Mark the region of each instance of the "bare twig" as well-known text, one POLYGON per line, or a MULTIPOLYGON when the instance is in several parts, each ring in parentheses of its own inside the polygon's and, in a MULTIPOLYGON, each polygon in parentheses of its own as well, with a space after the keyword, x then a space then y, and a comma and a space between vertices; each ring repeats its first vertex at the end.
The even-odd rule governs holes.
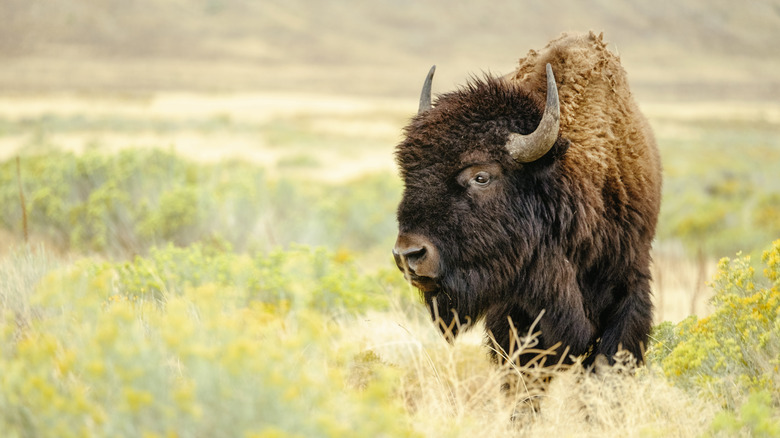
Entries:
POLYGON ((696 314, 698 300, 704 290, 707 276, 707 272, 706 257, 701 247, 698 248, 696 261, 697 265, 697 273, 696 282, 694 286, 694 291, 691 299, 690 314, 696 314))
POLYGON ((23 234, 25 243, 28 243, 29 236, 28 233, 28 225, 26 207, 21 178, 20 159, 19 155, 16 158, 17 176, 19 188, 19 193, 22 216, 23 234))

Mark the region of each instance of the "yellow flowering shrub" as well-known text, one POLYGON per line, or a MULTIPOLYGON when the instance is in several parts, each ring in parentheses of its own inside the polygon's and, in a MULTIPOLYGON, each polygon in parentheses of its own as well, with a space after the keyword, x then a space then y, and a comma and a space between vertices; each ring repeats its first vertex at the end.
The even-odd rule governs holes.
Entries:
MULTIPOLYGON (((354 294, 376 296, 382 293, 377 281, 358 275, 344 256, 306 248, 251 257, 213 251, 198 245, 187 248, 169 247, 153 251, 152 256, 121 264, 82 260, 62 269, 53 269, 32 284, 26 296, 28 315, 17 312, 26 306, 0 306, 0 430, 5 437, 133 436, 225 437, 260 436, 342 437, 347 436, 411 436, 411 425, 404 419, 401 404, 393 401, 392 386, 378 373, 360 389, 350 384, 348 363, 359 360, 359 351, 343 344, 338 318, 382 299, 350 297, 354 294)), ((11 293, 0 285, 0 296, 11 293)))
POLYGON ((715 311, 707 317, 698 319, 693 315, 676 326, 666 322, 655 329, 654 342, 649 353, 650 360, 662 368, 664 373, 674 384, 699 391, 732 410, 744 403, 749 394, 765 390, 769 395, 766 401, 776 409, 780 406, 780 240, 776 240, 762 256, 764 278, 758 278, 748 256, 720 260, 711 285, 715 292, 712 302, 715 311))

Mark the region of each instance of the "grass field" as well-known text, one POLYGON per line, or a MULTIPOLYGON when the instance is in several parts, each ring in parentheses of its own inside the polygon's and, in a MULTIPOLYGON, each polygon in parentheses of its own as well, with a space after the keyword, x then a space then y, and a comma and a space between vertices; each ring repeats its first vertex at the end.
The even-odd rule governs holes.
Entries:
POLYGON ((761 253, 779 233, 772 211, 778 208, 779 106, 705 104, 646 106, 665 160, 665 197, 654 266, 657 323, 650 364, 633 377, 620 367, 584 377, 575 370, 559 370, 546 393, 532 383, 543 372, 530 368, 512 391, 501 387, 519 373, 490 363, 478 328, 450 347, 439 337, 416 297, 394 269, 389 253, 395 233, 394 210, 401 193, 391 153, 411 108, 401 100, 279 94, 223 96, 170 94, 147 98, 0 98, 0 148, 3 213, 0 234, 2 289, 2 422, 13 436, 379 436, 511 436, 533 434, 660 436, 778 433, 777 396, 759 390, 778 387, 778 268, 771 252, 766 258, 766 279, 761 279, 761 253), (736 342, 721 360, 691 346, 708 342, 709 332, 736 342), (751 263, 715 269, 717 258, 740 251, 754 256, 751 263), (29 239, 25 245, 18 176, 25 198, 29 239), (741 328, 742 332, 719 332, 713 321, 741 328), (733 304, 731 316, 717 316, 725 299, 733 304))
POLYGON ((137 437, 600 436, 780 436, 780 84, 778 77, 779 0, 735 4, 728 1, 648 2, 557 1, 534 5, 511 2, 313 2, 308 0, 248 2, 242 0, 101 2, 74 0, 53 3, 0 1, 0 215, 0 435, 11 437, 119 436, 137 437), (404 283, 389 254, 396 235, 395 211, 402 189, 392 153, 416 104, 420 83, 430 64, 438 64, 433 93, 449 91, 475 74, 506 72, 528 51, 566 31, 602 31, 626 68, 634 91, 655 132, 664 164, 663 204, 653 256, 654 327, 645 366, 635 370, 629 357, 585 375, 580 368, 500 367, 490 361, 480 326, 448 345, 430 321, 416 291, 404 283), (538 383, 552 376, 546 390, 538 383))

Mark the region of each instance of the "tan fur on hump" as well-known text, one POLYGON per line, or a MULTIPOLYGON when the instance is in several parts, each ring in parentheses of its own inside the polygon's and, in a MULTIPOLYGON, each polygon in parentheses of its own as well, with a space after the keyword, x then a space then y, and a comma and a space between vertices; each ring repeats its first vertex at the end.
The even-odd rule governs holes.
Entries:
POLYGON ((505 76, 506 80, 520 82, 543 102, 546 91, 546 64, 551 63, 558 85, 561 116, 561 135, 571 141, 571 146, 563 161, 572 174, 578 174, 572 179, 590 187, 582 187, 590 196, 594 207, 604 202, 593 195, 609 192, 620 206, 630 205, 640 199, 645 199, 644 208, 660 203, 660 160, 656 148, 645 145, 655 143, 651 129, 638 108, 629 89, 627 78, 619 58, 608 50, 602 34, 598 35, 591 32, 587 35, 563 35, 549 43, 541 51, 530 50, 526 57, 519 60, 519 67, 512 73, 505 76))

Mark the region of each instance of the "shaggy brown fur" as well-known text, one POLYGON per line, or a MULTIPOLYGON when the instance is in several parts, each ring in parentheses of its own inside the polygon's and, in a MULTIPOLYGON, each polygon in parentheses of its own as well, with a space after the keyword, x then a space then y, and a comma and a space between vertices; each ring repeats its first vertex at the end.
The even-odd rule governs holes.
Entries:
MULTIPOLYGON (((610 360, 621 346, 641 360, 652 319, 650 292, 650 250, 660 206, 661 169, 659 156, 651 130, 634 101, 618 58, 607 50, 602 37, 592 34, 585 36, 563 36, 521 59, 519 69, 507 76, 474 81, 462 89, 439 97, 432 108, 416 116, 406 129, 406 138, 395 151, 406 189, 398 210, 399 236, 414 236, 435 250, 436 278, 420 278, 411 273, 412 282, 421 287, 432 313, 449 326, 456 314, 461 322, 485 317, 486 328, 506 354, 516 348, 515 332, 524 335, 535 318, 544 310, 539 324, 541 348, 550 348, 561 342, 556 354, 587 355, 586 364, 602 353, 610 360), (561 116, 559 138, 548 154, 533 163, 519 164, 510 157, 504 146, 510 133, 528 134, 537 127, 545 105, 547 63, 551 64, 558 84, 561 116)), ((525 363, 531 356, 521 356, 518 360, 525 363)))

